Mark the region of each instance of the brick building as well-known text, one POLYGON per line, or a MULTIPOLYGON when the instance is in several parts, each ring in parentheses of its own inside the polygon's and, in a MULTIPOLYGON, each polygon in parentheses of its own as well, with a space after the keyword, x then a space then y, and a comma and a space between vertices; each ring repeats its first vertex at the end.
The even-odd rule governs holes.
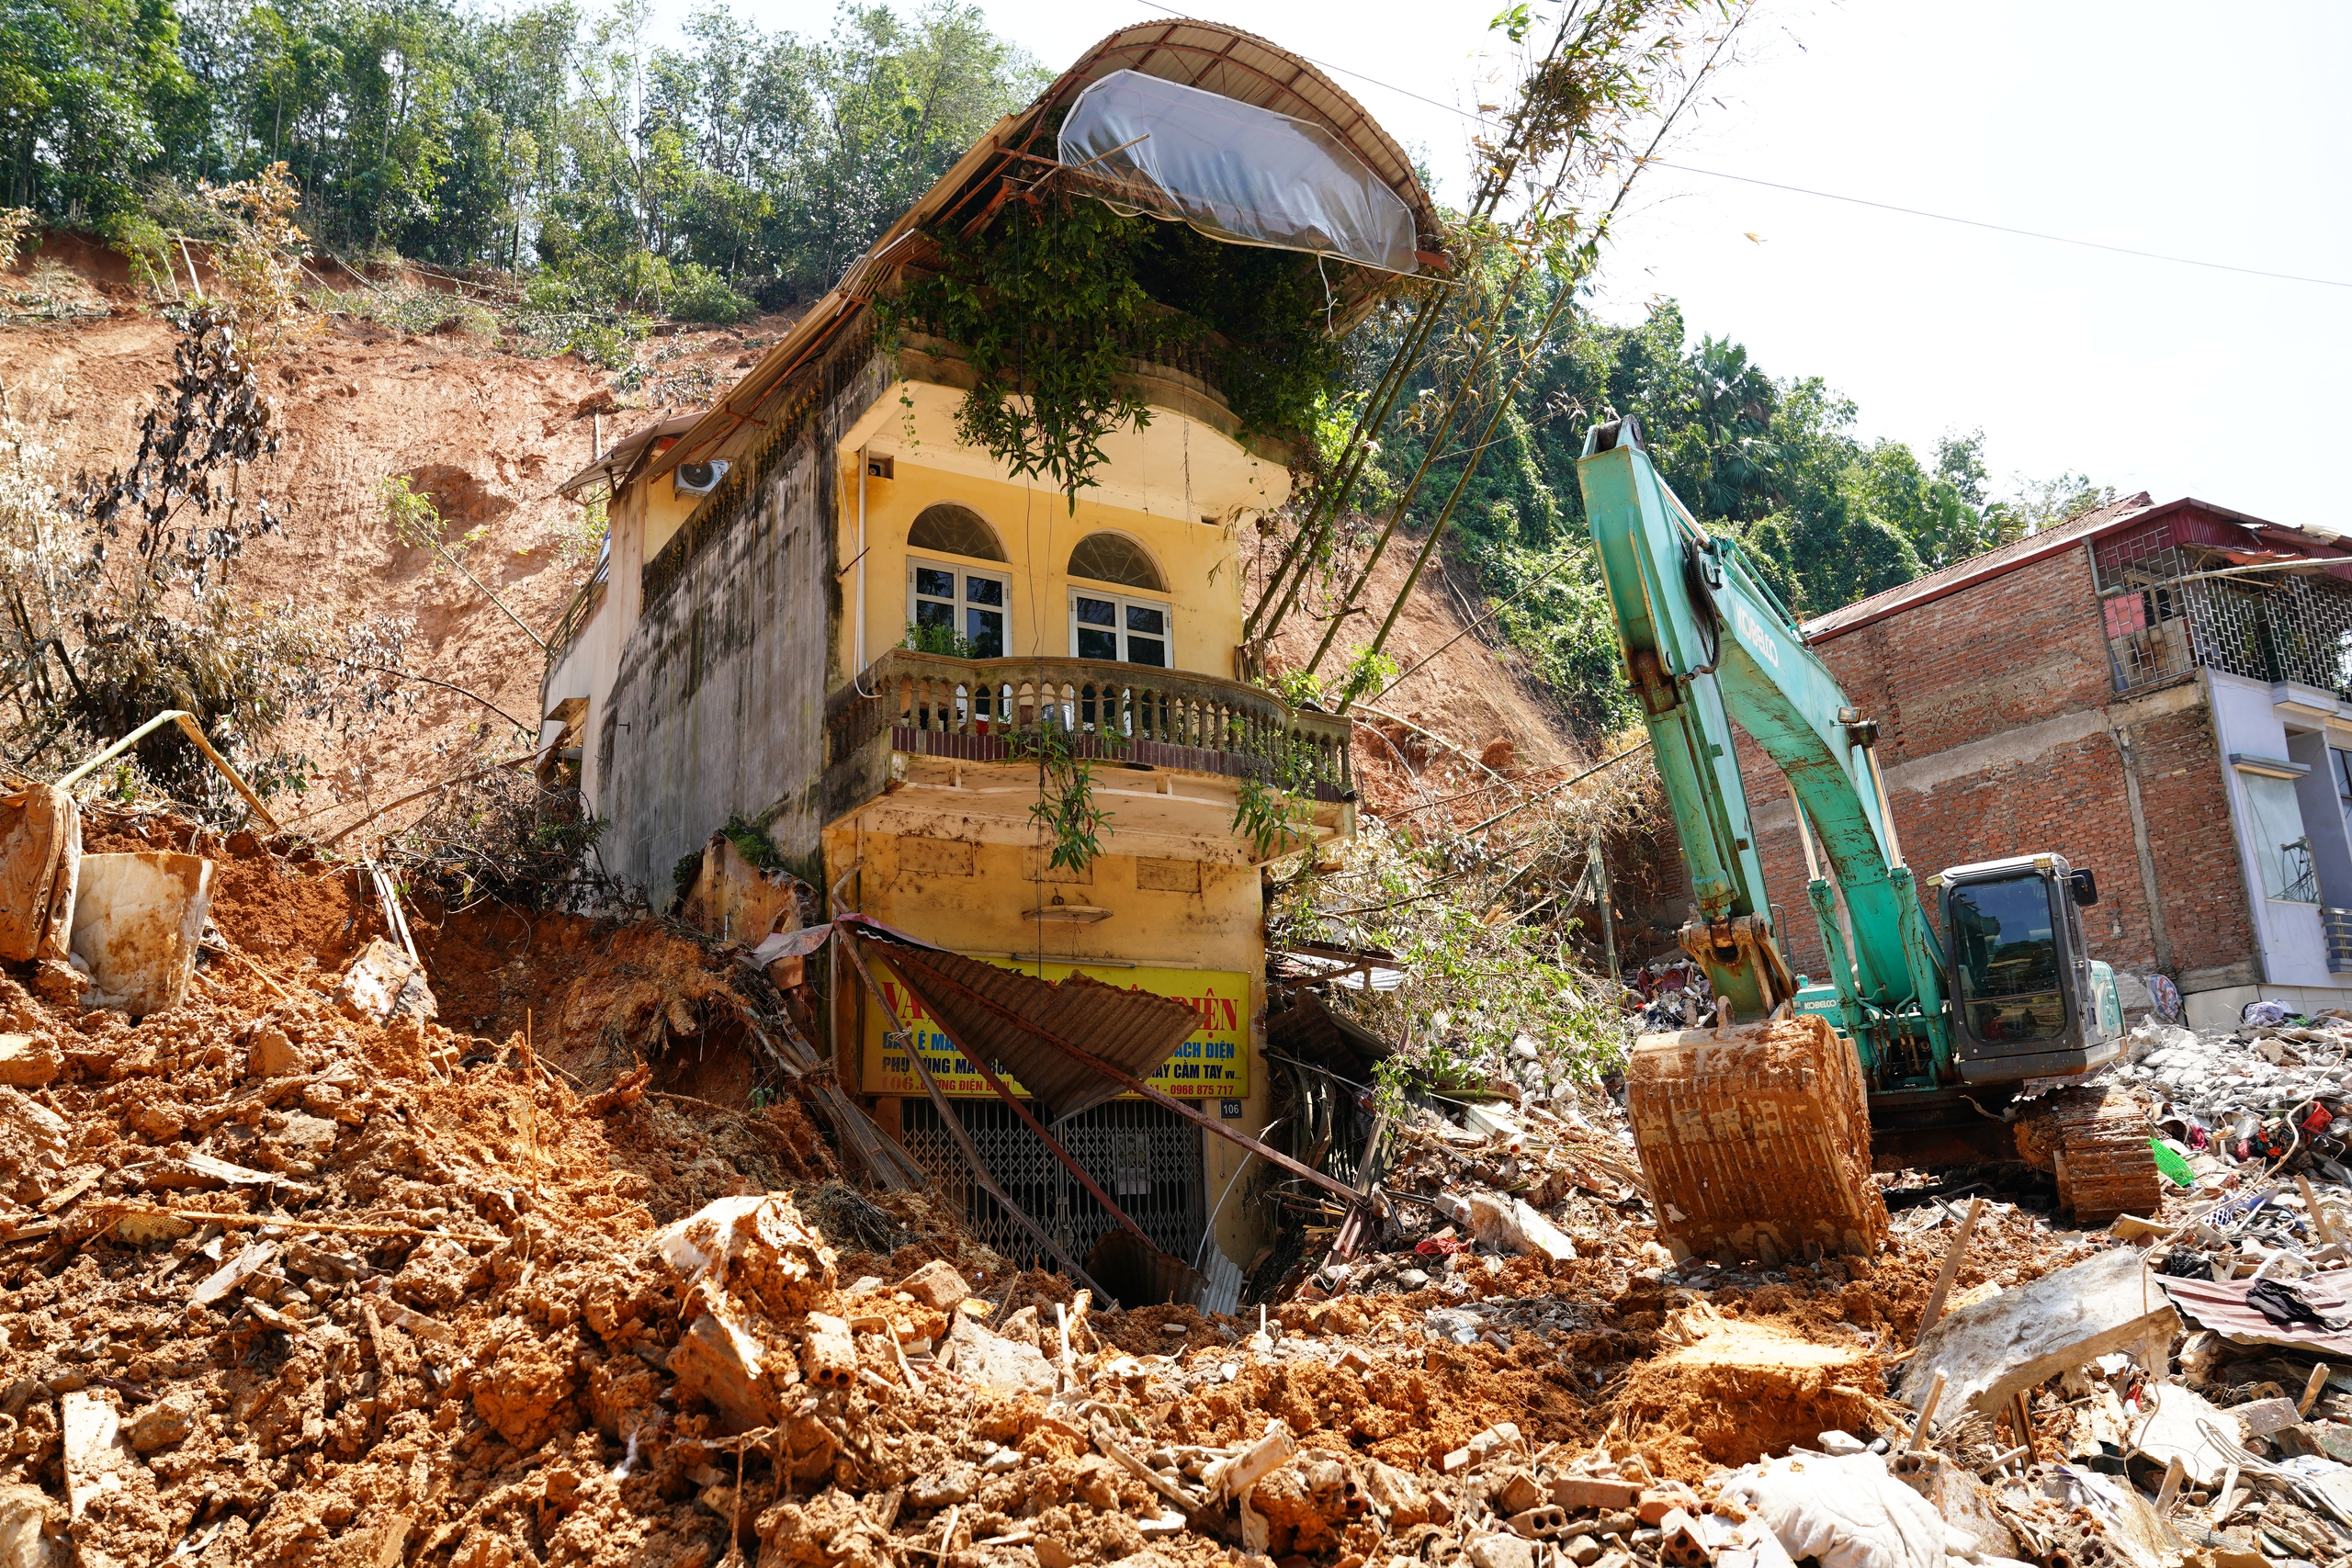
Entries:
MULTIPOLYGON (((2144 493, 1813 620, 1804 630, 1863 716, 1880 721, 1880 759, 1905 859, 1924 878, 1948 866, 2047 850, 2098 873, 2101 902, 2084 915, 2093 954, 2117 968, 2128 1010, 2150 1006, 2149 975, 2170 976, 2199 1024, 2229 1020, 2258 995, 2308 1009, 2352 1002, 2352 555, 2334 541, 2191 499, 2153 506, 2144 493)), ((1768 886, 1794 967, 1818 976, 1826 968, 1787 787, 1744 735, 1739 748, 1768 886)))

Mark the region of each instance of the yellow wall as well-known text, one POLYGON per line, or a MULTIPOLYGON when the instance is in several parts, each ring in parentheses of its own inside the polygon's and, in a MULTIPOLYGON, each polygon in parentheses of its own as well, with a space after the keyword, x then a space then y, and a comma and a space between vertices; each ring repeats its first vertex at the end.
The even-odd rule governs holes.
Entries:
MULTIPOLYGON (((970 845, 970 875, 941 871, 943 863, 960 870, 961 854, 940 852, 950 840, 916 840, 857 832, 853 820, 825 834, 828 878, 839 878, 855 862, 861 870, 843 888, 845 904, 922 940, 971 954, 1038 953, 1041 938, 1046 961, 1120 960, 1153 966, 1241 971, 1250 976, 1250 1089, 1235 1128, 1254 1135, 1268 1119, 1269 1073, 1263 1058, 1264 945, 1258 871, 1253 868, 1201 864, 1199 894, 1138 888, 1135 856, 1102 855, 1075 884, 1067 872, 1049 871, 1035 848, 981 843, 970 845), (1058 893, 1068 901, 1109 908, 1112 918, 1091 925, 1039 924, 1021 916, 1058 893)), ((1217 1244, 1238 1265, 1248 1265, 1262 1235, 1256 1212, 1238 1187, 1216 1224, 1217 1244)), ((845 1081, 855 1082, 865 1019, 854 1007, 874 1005, 859 984, 837 999, 837 1063, 845 1081)), ((1247 1153, 1233 1143, 1204 1132, 1204 1209, 1213 1209, 1247 1153)), ((1196 1107, 1214 1117, 1218 1108, 1213 1100, 1196 1107)))
POLYGON ((706 498, 695 494, 678 494, 671 475, 664 475, 650 483, 641 482, 632 488, 641 494, 644 512, 643 559, 650 561, 706 498))
MULTIPOLYGON (((1012 578, 1007 652, 1013 656, 1065 656, 1070 654, 1068 563, 1070 550, 1085 535, 1105 527, 1128 535, 1151 553, 1170 585, 1175 668, 1231 679, 1244 615, 1233 537, 1224 526, 1095 503, 1081 493, 1074 517, 1061 493, 927 468, 899 456, 891 479, 865 479, 865 644, 863 662, 854 658, 855 626, 845 616, 840 649, 843 669, 861 669, 900 642, 910 617, 906 577, 908 534, 918 513, 933 503, 953 501, 987 518, 1005 549, 1009 563, 995 567, 1012 578)), ((853 457, 842 464, 842 562, 856 558, 858 465, 853 457)), ((1119 589, 1138 598, 1158 598, 1148 592, 1119 589)), ((1172 499, 1171 511, 1182 506, 1181 490, 1172 499)))

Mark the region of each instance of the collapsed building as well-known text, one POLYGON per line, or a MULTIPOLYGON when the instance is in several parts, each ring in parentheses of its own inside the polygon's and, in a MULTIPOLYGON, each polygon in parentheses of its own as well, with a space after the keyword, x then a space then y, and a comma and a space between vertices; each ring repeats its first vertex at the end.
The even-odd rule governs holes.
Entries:
MULTIPOLYGON (((1091 49, 1029 107, 995 126, 707 411, 667 419, 615 446, 565 488, 609 500, 609 547, 558 636, 545 686, 546 740, 574 758, 609 872, 666 903, 673 874, 730 822, 754 827, 808 892, 761 905, 759 930, 726 929, 747 942, 849 909, 875 921, 876 985, 833 960, 812 965, 835 1068, 881 1125, 958 1190, 979 1235, 1014 1256, 1036 1247, 957 1158, 968 1134, 994 1179, 1077 1257, 1116 1224, 1100 1200, 1113 1194, 1159 1249, 1232 1286, 1262 1245, 1249 1203, 1216 1205, 1252 1152, 1082 1071, 1051 1102, 1025 1073, 1002 1096, 956 1043, 978 1024, 939 1017, 949 982, 909 986, 891 933, 1050 982, 1080 977, 1182 1002, 1198 1020, 1172 1056, 1139 1065, 1164 1094, 1252 1134, 1271 1120, 1260 1064, 1266 972, 1259 866, 1352 830, 1347 723, 1237 679, 1243 615, 1238 535, 1290 493, 1290 448, 1238 418, 1213 351, 1124 359, 1116 380, 1150 415, 1104 434, 1087 488, 1063 491, 967 442, 957 415, 977 378, 970 350, 877 311, 1013 203, 1088 197, 1240 243, 1301 252, 1329 332, 1345 333, 1402 275, 1434 265, 1439 220, 1405 153, 1363 108, 1306 60, 1238 29, 1189 20, 1125 28, 1091 49), (1056 855, 1035 812, 1055 763, 1089 766, 1092 804, 1111 815, 1098 856, 1056 855), (1282 784, 1296 808, 1275 830, 1252 830, 1244 794, 1282 784), (1061 1163, 1027 1119, 1041 1112, 1077 1158, 1061 1163)), ((1106 1018, 1092 1018, 1071 1043, 1108 1053, 1106 1018)))
MULTIPOLYGON (((1924 873, 2050 846, 2098 876, 2099 905, 2052 916, 2081 920, 2090 953, 2115 965, 2129 1010, 2155 1009, 2176 989, 2192 1025, 2222 1028, 2257 997, 2305 1012, 2352 1002, 2352 554, 2329 539, 2190 498, 2154 505, 2144 492, 1808 621, 1805 638, 1876 724, 1880 768, 1903 849, 1924 873)), ((1759 852, 1778 906, 1802 911, 1808 872, 1792 807, 1763 756, 1743 736, 1740 764, 1753 789, 1759 852)), ((1812 920, 1776 921, 1799 968, 1826 968, 1812 920)))

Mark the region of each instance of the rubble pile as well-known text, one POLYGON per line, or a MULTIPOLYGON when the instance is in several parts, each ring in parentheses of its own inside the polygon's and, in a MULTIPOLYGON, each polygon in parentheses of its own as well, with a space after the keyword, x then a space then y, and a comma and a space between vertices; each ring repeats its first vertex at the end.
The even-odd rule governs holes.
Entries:
POLYGON ((2346 1139, 2352 1136, 2352 1017, 2332 1014, 2310 1020, 2283 1015, 2271 1004, 2257 1004, 2267 1021, 2243 1023, 2234 1032, 2210 1034, 2150 1022, 2133 1032, 2130 1063, 2111 1070, 2117 1079, 2144 1084, 2165 1102, 2157 1121, 2179 1156, 2199 1178, 2214 1179, 2247 1159, 2290 1160, 2293 1166, 2339 1184, 2352 1184, 2346 1139))
POLYGON ((2090 1235, 2064 1228, 2040 1192, 1881 1174, 1894 1227, 1876 1256, 1748 1265, 1676 1260, 1659 1239, 1619 1107, 1596 1086, 1498 1082, 1476 1102, 1430 1098, 1385 1122, 1367 1194, 1276 1301, 1222 1317, 1182 1304, 1125 1309, 989 1253, 922 1196, 860 1191, 827 1142, 829 1076, 773 1068, 790 1022, 739 952, 664 925, 537 919, 525 959, 425 910, 414 956, 346 866, 195 839, 185 825, 92 818, 91 852, 201 852, 214 862, 211 911, 181 999, 134 1020, 32 964, 0 977, 0 1567, 145 1562, 1019 1568, 1468 1564, 1472 1568, 1910 1568, 2336 1562, 2352 1546, 2352 1292, 2331 1147, 2304 1102, 2336 1108, 2350 1027, 2273 1019, 2221 1038, 2143 1031, 2123 1076, 2157 1095, 2184 1170, 2162 1211, 2090 1235), (2234 1157, 2235 1116, 2299 1129, 2289 1156, 2234 1157))

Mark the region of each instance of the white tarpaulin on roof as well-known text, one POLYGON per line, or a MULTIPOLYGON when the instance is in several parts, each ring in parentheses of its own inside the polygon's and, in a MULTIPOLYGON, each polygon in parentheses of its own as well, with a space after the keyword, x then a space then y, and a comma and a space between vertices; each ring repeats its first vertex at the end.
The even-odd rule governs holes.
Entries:
POLYGON ((1122 209, 1184 221, 1219 240, 1328 254, 1396 273, 1416 270, 1414 221, 1406 203, 1328 130, 1308 121, 1133 71, 1118 71, 1097 81, 1081 94, 1058 133, 1059 159, 1155 192, 1165 197, 1165 209, 1122 209))

